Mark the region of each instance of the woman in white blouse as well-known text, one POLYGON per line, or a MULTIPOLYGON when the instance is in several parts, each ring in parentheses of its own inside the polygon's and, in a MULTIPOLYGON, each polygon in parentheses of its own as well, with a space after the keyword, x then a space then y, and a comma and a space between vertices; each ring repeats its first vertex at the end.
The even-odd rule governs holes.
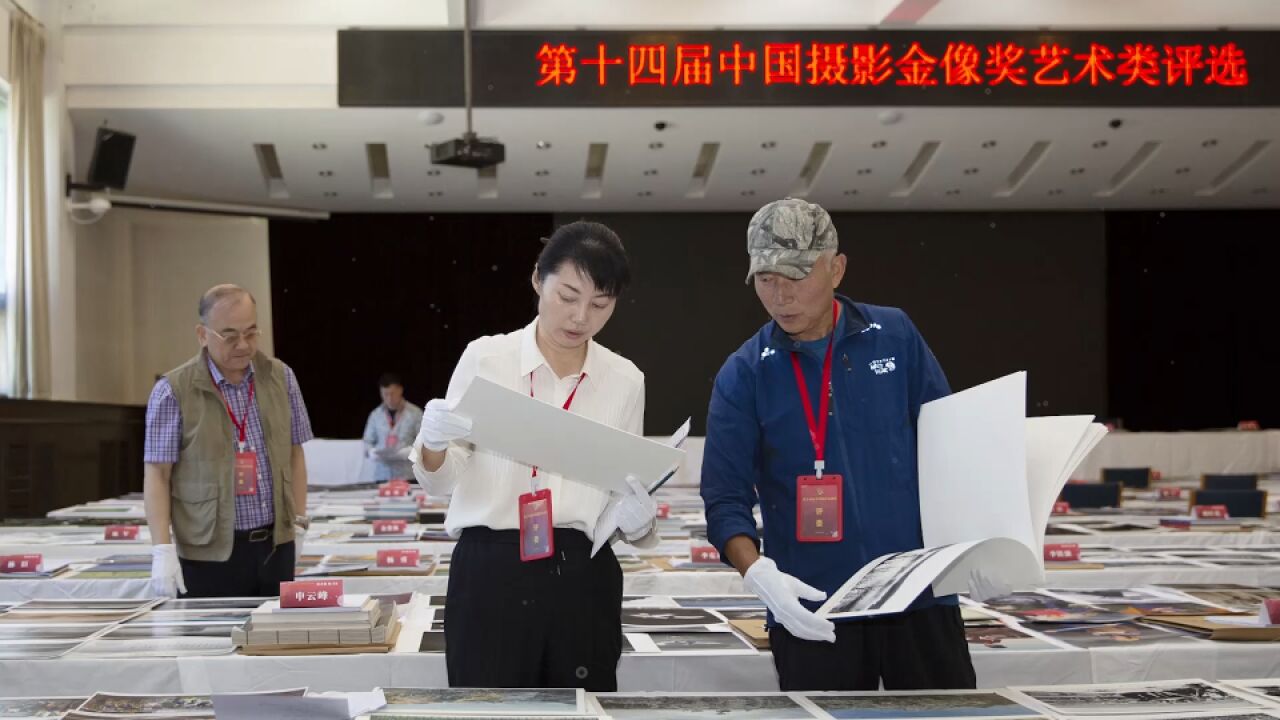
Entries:
POLYGON ((640 547, 656 545, 654 502, 634 478, 626 478, 633 492, 621 496, 511 460, 466 442, 472 422, 453 410, 472 378, 482 377, 586 417, 637 434, 643 433, 644 377, 634 364, 591 339, 606 325, 630 279, 628 259, 617 234, 602 224, 580 221, 560 227, 545 244, 533 272, 532 285, 538 297, 538 316, 526 327, 509 334, 477 338, 466 347, 454 371, 446 397, 428 402, 411 458, 417 480, 433 495, 452 495, 445 528, 459 541, 453 551, 446 607, 446 656, 451 687, 583 687, 592 691, 616 691, 616 666, 621 653, 622 573, 607 541, 618 536, 640 547))

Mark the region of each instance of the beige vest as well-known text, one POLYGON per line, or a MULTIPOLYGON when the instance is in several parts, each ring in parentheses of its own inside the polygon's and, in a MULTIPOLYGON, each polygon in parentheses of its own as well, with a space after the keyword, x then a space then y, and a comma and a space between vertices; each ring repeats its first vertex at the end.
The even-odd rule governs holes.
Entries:
MULTIPOLYGON (((198 355, 166 375, 178 403, 183 423, 179 460, 173 467, 171 479, 171 517, 174 541, 181 558, 203 561, 225 561, 231 556, 235 518, 234 459, 237 432, 211 376, 204 350, 198 355)), ((275 517, 274 543, 278 545, 293 540, 294 503, 292 477, 291 411, 283 363, 258 352, 254 359, 255 395, 267 448, 257 448, 259 462, 270 462, 275 517)))

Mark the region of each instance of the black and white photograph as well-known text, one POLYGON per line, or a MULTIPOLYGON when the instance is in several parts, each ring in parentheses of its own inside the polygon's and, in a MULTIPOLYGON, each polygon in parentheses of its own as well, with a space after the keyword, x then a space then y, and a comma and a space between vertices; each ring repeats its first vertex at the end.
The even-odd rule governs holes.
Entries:
POLYGON ((885 718, 928 718, 932 720, 944 718, 1029 718, 1040 717, 1039 713, 997 693, 979 691, 921 692, 899 692, 884 691, 859 693, 805 693, 803 697, 837 720, 869 720, 885 718))
POLYGON ((762 609, 766 606, 759 598, 753 595, 725 595, 721 596, 674 596, 670 599, 677 605, 684 608, 725 609, 762 609))
POLYGON ((61 718, 66 712, 76 709, 85 701, 85 697, 71 697, 31 698, 15 697, 13 698, 0 698, 0 719, 14 719, 23 720, 32 719, 61 718))
POLYGON ((213 711, 212 698, 208 695, 160 695, 97 693, 88 699, 79 709, 84 712, 118 715, 160 714, 173 716, 206 714, 213 711))
POLYGON ((1129 647, 1175 643, 1197 643, 1196 639, 1166 628, 1134 622, 1119 622, 1115 623, 1089 624, 1026 623, 1027 629, 1068 645, 1079 648, 1129 647))
POLYGON ((461 688, 397 688, 382 688, 389 710, 400 711, 426 711, 473 714, 484 713, 523 714, 575 714, 585 711, 585 696, 582 690, 569 688, 523 689, 461 688))
POLYGON ((700 720, 715 718, 731 718, 735 720, 801 720, 815 718, 814 714, 785 695, 733 694, 709 694, 605 693, 594 696, 605 713, 616 720, 700 720))
POLYGON ((1154 682, 1105 685, 1092 685, 1029 687, 1017 687, 1012 689, 1041 704, 1051 712, 1066 715, 1120 715, 1150 713, 1186 713, 1243 709, 1250 710, 1259 709, 1259 703, 1241 695, 1236 695, 1203 681, 1158 681, 1154 682))
POLYGON ((624 632, 643 632, 651 630, 673 629, 696 630, 705 629, 710 626, 723 624, 723 620, 715 614, 703 608, 675 608, 671 609, 653 608, 623 608, 621 614, 622 625, 624 632))
POLYGON ((753 654, 757 651, 737 634, 730 631, 723 632, 663 632, 629 633, 625 634, 638 652, 660 652, 665 654, 688 653, 710 654, 731 652, 745 654, 753 654))

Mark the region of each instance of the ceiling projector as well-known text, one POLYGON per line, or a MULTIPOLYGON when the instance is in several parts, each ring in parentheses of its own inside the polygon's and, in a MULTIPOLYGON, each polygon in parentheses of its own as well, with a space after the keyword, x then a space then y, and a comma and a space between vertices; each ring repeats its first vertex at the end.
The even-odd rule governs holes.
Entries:
POLYGON ((491 138, 479 138, 473 133, 467 132, 462 137, 431 145, 431 160, 433 164, 467 167, 480 169, 501 164, 505 158, 505 145, 491 138))

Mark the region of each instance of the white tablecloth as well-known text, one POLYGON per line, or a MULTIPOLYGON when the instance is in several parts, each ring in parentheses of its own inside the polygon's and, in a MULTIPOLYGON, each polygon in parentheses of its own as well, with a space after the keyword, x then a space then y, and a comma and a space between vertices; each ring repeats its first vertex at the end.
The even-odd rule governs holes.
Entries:
POLYGON ((1115 432, 1106 436, 1074 473, 1073 477, 1092 480, 1099 479, 1103 467, 1150 467, 1168 478, 1196 477, 1208 473, 1266 473, 1280 471, 1280 430, 1250 431, 1178 432, 1170 433, 1140 432, 1115 432))

